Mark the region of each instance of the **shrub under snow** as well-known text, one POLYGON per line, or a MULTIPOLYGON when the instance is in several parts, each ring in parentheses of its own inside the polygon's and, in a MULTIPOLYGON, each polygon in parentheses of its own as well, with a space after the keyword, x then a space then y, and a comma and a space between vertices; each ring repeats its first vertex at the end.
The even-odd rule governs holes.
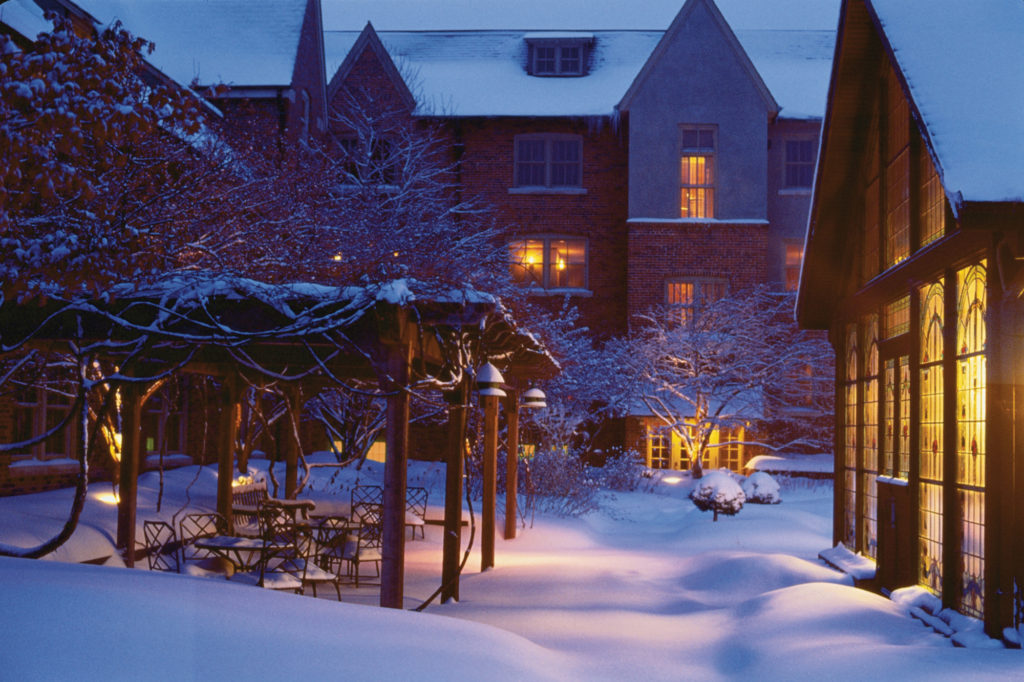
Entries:
POLYGON ((781 502, 780 487, 777 481, 768 474, 764 472, 754 472, 742 482, 742 488, 747 502, 763 504, 777 504, 781 502))
POLYGON ((714 520, 716 522, 719 514, 734 515, 739 512, 745 502, 745 495, 741 487, 727 471, 710 471, 696 481, 690 496, 696 507, 704 512, 710 510, 714 512, 714 520))

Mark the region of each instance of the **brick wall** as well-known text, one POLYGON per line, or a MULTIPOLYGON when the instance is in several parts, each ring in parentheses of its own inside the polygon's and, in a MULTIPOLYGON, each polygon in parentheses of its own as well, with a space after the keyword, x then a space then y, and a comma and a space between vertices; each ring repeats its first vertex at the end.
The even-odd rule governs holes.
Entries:
MULTIPOLYGON (((583 322, 600 338, 625 332, 626 252, 627 150, 625 138, 606 121, 523 118, 464 119, 453 123, 453 137, 464 146, 461 173, 466 197, 477 197, 493 209, 496 222, 505 227, 508 237, 547 234, 585 237, 588 241, 588 289, 591 295, 574 296, 573 301, 581 310, 583 322), (560 133, 581 135, 583 140, 582 186, 586 193, 509 193, 514 184, 514 141, 516 135, 525 133, 560 133)), ((541 296, 537 300, 555 309, 562 305, 562 296, 550 296, 545 302, 541 296)))
POLYGON ((640 313, 653 306, 665 304, 665 282, 674 278, 726 278, 731 292, 737 292, 767 282, 767 252, 768 226, 763 224, 668 223, 630 223, 629 228, 628 251, 629 274, 628 281, 628 308, 631 315, 640 313))

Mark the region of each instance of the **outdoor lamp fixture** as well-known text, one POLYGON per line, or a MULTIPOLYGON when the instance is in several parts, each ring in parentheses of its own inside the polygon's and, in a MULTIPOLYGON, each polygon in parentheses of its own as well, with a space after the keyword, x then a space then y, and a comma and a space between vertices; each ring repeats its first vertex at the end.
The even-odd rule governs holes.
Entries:
POLYGON ((526 391, 523 395, 523 403, 521 407, 535 409, 546 408, 546 394, 540 389, 535 387, 526 391))
POLYGON ((506 394, 501 387, 504 383, 504 379, 498 369, 488 361, 479 370, 476 378, 476 382, 481 396, 487 396, 506 397, 506 394))

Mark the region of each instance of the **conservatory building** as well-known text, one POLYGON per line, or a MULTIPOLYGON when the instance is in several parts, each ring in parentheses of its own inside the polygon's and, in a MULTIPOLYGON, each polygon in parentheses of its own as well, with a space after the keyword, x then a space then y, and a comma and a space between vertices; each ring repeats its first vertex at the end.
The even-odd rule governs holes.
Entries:
POLYGON ((1024 32, 1024 4, 1009 0, 989 3, 984 17, 957 1, 847 0, 843 3, 796 313, 802 326, 829 330, 837 359, 834 541, 877 561, 876 587, 884 590, 920 584, 940 596, 945 606, 985 621, 989 635, 1021 623, 1024 577, 1024 450, 1016 430, 1024 427, 1024 297, 1024 138, 1021 36, 1024 32))

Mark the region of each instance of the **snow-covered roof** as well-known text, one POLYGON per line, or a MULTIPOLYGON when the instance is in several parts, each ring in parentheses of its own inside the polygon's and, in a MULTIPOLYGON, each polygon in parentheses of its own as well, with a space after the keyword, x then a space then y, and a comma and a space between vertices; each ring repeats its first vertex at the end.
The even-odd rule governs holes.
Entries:
POLYGON ((104 25, 119 19, 128 31, 155 44, 155 51, 147 57, 152 64, 178 82, 189 85, 196 78, 201 85, 224 84, 235 86, 285 86, 291 84, 307 0, 75 0, 78 4, 104 25))
MULTIPOLYGON (((438 0, 322 0, 323 21, 326 30, 358 31, 369 21, 379 30, 388 31, 486 30, 557 31, 641 30, 666 30, 686 0, 646 0, 632 3, 619 0, 438 0)), ((756 28, 774 29, 835 30, 840 0, 716 0, 716 4, 734 29, 756 28)))
MULTIPOLYGON (((422 114, 461 116, 609 116, 622 98, 663 35, 665 30, 599 30, 586 33, 593 38, 590 71, 583 77, 552 78, 531 76, 526 71, 527 39, 581 34, 564 30, 482 30, 382 31, 374 24, 377 34, 416 97, 422 114)), ((782 109, 781 115, 792 118, 822 117, 824 110, 835 34, 833 30, 777 30, 741 29, 735 33, 782 109)), ((334 74, 359 36, 365 19, 358 30, 325 30, 325 54, 329 77, 334 74)))
POLYGON ((1024 3, 1019 0, 986 0, 985 5, 957 0, 870 0, 926 129, 948 194, 966 201, 1024 201, 1024 16, 1024 3))
POLYGON ((42 9, 31 0, 8 0, 0 5, 0 23, 5 24, 26 38, 34 40, 39 33, 48 31, 52 29, 52 24, 46 20, 42 9))

